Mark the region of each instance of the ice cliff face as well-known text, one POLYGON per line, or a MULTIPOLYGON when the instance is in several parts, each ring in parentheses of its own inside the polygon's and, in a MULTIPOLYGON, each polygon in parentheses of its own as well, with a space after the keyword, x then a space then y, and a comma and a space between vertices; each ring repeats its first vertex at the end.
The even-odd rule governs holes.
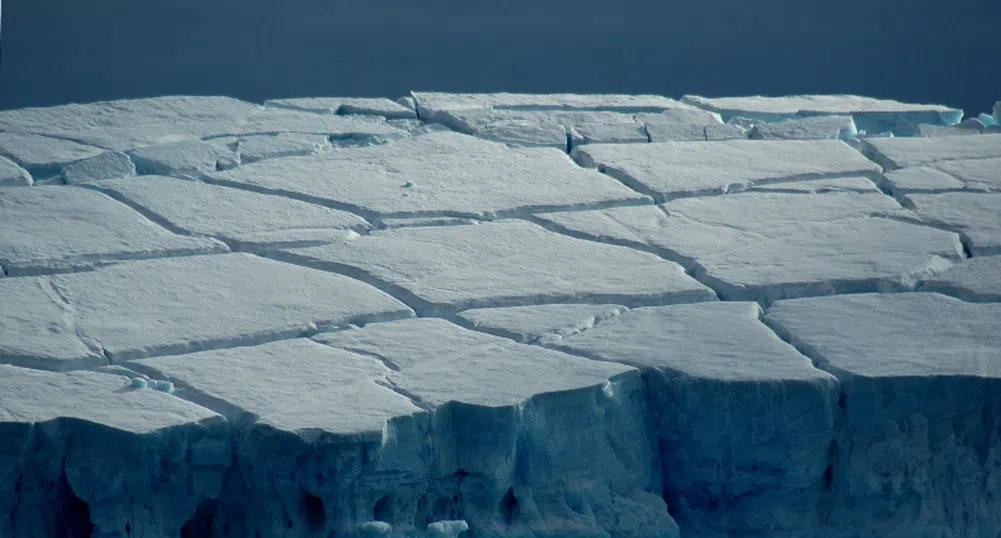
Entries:
POLYGON ((406 100, 293 98, 259 106, 223 98, 164 98, 0 112, 0 268, 0 537, 182 538, 359 536, 604 537, 967 537, 1001 535, 1001 215, 1001 135, 889 136, 966 131, 956 110, 843 96, 675 101, 655 96, 415 94, 406 100), (845 135, 848 124, 886 127, 886 136, 845 135))

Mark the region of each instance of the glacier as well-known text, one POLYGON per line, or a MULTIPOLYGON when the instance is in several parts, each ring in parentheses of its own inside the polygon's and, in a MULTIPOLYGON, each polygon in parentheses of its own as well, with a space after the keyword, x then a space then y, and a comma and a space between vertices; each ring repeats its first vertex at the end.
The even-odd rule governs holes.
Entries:
POLYGON ((402 98, 282 97, 257 104, 227 97, 159 97, 0 111, 0 538, 419 538, 994 538, 1001 533, 1001 133, 969 126, 959 109, 843 95, 672 99, 656 95, 413 92, 402 98))

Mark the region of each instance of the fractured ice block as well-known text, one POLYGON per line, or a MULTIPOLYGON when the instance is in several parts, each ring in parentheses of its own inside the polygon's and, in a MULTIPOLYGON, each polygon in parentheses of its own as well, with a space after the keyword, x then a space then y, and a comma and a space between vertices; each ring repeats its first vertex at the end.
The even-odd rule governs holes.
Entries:
POLYGON ((991 158, 964 160, 951 160, 934 165, 939 169, 957 178, 963 182, 964 188, 974 190, 1001 190, 1001 157, 997 158, 991 158))
POLYGON ((545 343, 567 337, 589 329, 597 324, 628 311, 627 307, 615 305, 564 304, 555 304, 519 307, 470 309, 459 313, 459 317, 479 330, 525 343, 545 343))
POLYGON ((317 113, 323 113, 341 115, 369 115, 380 116, 387 119, 416 119, 417 115, 413 108, 404 106, 387 98, 310 97, 308 98, 290 98, 269 100, 264 103, 265 108, 285 108, 317 113))
POLYGON ((33 185, 33 179, 29 172, 14 162, 4 157, 0 157, 0 186, 29 186, 33 185))
POLYGON ((933 535, 956 536, 992 536, 1001 532, 1001 484, 996 479, 1001 460, 998 420, 1001 410, 1001 304, 973 304, 935 293, 868 294, 781 301, 772 306, 765 319, 778 333, 809 355, 818 366, 840 378, 842 416, 832 449, 831 498, 826 521, 834 536, 853 529, 880 528, 879 534, 890 538, 933 535))
POLYGON ((363 219, 350 213, 280 196, 264 194, 188 180, 156 176, 145 176, 137 178, 106 181, 95 187, 144 210, 168 226, 192 235, 215 237, 223 240, 234 248, 251 250, 256 248, 329 243, 353 237, 353 230, 361 231, 370 227, 363 219))
POLYGON ((582 166, 596 168, 616 178, 637 191, 647 193, 661 201, 681 197, 739 190, 758 184, 878 173, 880 168, 841 141, 829 140, 798 141, 794 140, 727 140, 715 142, 669 142, 638 145, 590 145, 575 149, 572 156, 582 166))
POLYGON ((484 108, 444 110, 436 116, 437 121, 457 131, 495 141, 522 147, 551 147, 567 149, 569 136, 571 145, 594 143, 644 143, 649 140, 642 123, 635 121, 634 115, 607 111, 543 110, 511 110, 484 108))
MULTIPOLYGON (((463 518, 486 535, 529 535, 598 534, 677 537, 677 528, 659 495, 650 494, 661 480, 654 444, 644 418, 647 400, 640 372, 624 365, 586 359, 465 330, 440 320, 419 319, 400 322, 368 325, 362 329, 318 335, 329 345, 364 353, 399 368, 388 376, 396 388, 437 410, 435 415, 449 417, 442 426, 448 437, 432 434, 433 446, 441 447, 442 470, 462 469, 463 518), (592 514, 581 514, 583 506, 594 507, 592 514), (630 513, 627 519, 616 514, 630 513), (452 375, 461 369, 462 377, 452 375)), ((405 508, 404 497, 396 505, 405 508)))
POLYGON ((775 122, 756 124, 750 131, 747 137, 757 140, 795 140, 828 139, 848 140, 859 134, 852 116, 834 115, 832 116, 819 116, 796 118, 775 122))
POLYGON ((599 173, 576 166, 564 152, 549 148, 513 149, 500 144, 457 133, 439 132, 387 145, 337 151, 310 157, 297 157, 263 161, 215 175, 216 180, 264 191, 289 195, 339 208, 349 208, 372 219, 377 218, 440 216, 461 217, 482 217, 519 214, 541 209, 603 206, 607 204, 641 203, 650 199, 599 173))
POLYGON ((61 298, 59 289, 48 279, 24 278, 0 278, 0 356, 0 363, 51 370, 66 370, 101 366, 108 363, 99 342, 80 333, 74 309, 61 298))
POLYGON ((231 134, 255 112, 263 109, 260 106, 225 97, 194 97, 172 96, 99 102, 87 104, 71 104, 45 108, 30 108, 0 111, 0 131, 15 133, 45 135, 112 150, 127 151, 143 146, 199 138, 231 134))
POLYGON ((73 163, 62 170, 61 175, 63 182, 70 185, 87 183, 110 179, 136 176, 136 168, 130 157, 124 153, 116 151, 107 151, 96 156, 87 158, 73 163))
POLYGON ((32 134, 26 134, 2 132, 0 136, 0 154, 10 159, 40 179, 58 175, 64 167, 74 162, 104 153, 103 149, 81 144, 67 140, 32 134))
POLYGON ((944 269, 962 257, 962 246, 956 233, 899 221, 915 217, 879 191, 812 194, 759 192, 675 200, 658 208, 649 206, 582 212, 541 214, 538 218, 572 235, 651 250, 684 265, 697 278, 710 284, 724 299, 770 301, 780 298, 864 291, 912 290, 918 281, 944 269))
POLYGON ((128 152, 135 165, 137 173, 143 175, 190 175, 195 176, 211 173, 223 168, 222 163, 235 159, 235 155, 231 152, 212 144, 195 139, 152 146, 148 146, 128 152))
POLYGON ((925 281, 921 287, 921 291, 937 292, 953 296, 968 302, 1001 302, 1001 256, 984 256, 969 259, 955 265, 948 270, 925 281))
POLYGON ((943 126, 924 124, 919 124, 915 136, 924 137, 962 136, 967 135, 979 135, 981 131, 967 128, 960 128, 959 125, 955 126, 943 126))
POLYGON ((963 111, 940 105, 911 104, 887 99, 877 99, 853 95, 801 95, 797 96, 771 97, 756 96, 724 98, 708 98, 696 96, 684 96, 682 102, 722 114, 724 121, 736 116, 772 122, 796 117, 830 115, 849 115, 853 117, 858 129, 872 133, 890 131, 900 134, 912 134, 919 123, 938 125, 952 125, 962 121, 963 111))
POLYGON ((344 272, 406 297, 421 315, 444 315, 455 311, 492 306, 514 306, 563 302, 635 305, 670 302, 689 302, 715 299, 713 293, 687 276, 679 265, 644 252, 579 240, 549 232, 534 224, 511 220, 478 225, 413 228, 378 231, 343 244, 274 252, 267 255, 301 264, 344 272))
MULTIPOLYGON (((623 365, 592 361, 467 330, 439 319, 415 319, 318 334, 312 340, 296 339, 248 347, 132 361, 129 366, 184 381, 192 396, 223 407, 244 440, 235 462, 244 476, 225 485, 233 495, 220 500, 216 520, 240 535, 271 534, 292 528, 317 533, 358 528, 358 519, 374 517, 401 532, 413 531, 414 522, 439 520, 460 510, 484 532, 496 534, 512 526, 534 533, 553 533, 569 527, 592 533, 634 528, 649 535, 676 536, 676 527, 659 496, 651 494, 660 480, 653 445, 644 421, 645 391, 639 371, 623 365), (602 510, 583 520, 567 511, 582 502, 598 507, 613 504, 632 515, 627 523, 602 510), (496 508, 504 503, 524 507, 501 512, 496 508)), ((385 532, 384 525, 364 524, 373 533, 385 532)))
POLYGON ((694 108, 672 108, 656 114, 637 114, 637 121, 644 123, 647 132, 652 142, 680 141, 708 141, 747 138, 746 130, 736 125, 725 125, 718 114, 698 109, 694 108))
POLYGON ((985 134, 973 137, 947 137, 929 138, 925 137, 909 138, 870 138, 862 141, 860 149, 867 156, 887 170, 926 165, 951 160, 995 158, 1001 157, 1001 134, 985 134))
POLYGON ((414 315, 410 309, 376 289, 349 278, 285 264, 245 254, 227 254, 129 262, 89 272, 20 279, 0 279, 0 283, 15 293, 0 296, 6 304, 0 312, 0 326, 10 326, 12 331, 41 321, 39 316, 51 316, 47 326, 53 329, 52 342, 38 334, 10 335, 0 348, 0 359, 41 368, 76 368, 115 361, 272 341, 354 323, 405 318, 414 315), (33 304, 47 296, 54 307, 41 306, 37 313, 33 304))
POLYGON ((286 157, 315 155, 333 148, 328 136, 293 133, 280 133, 276 135, 257 135, 240 137, 238 144, 238 149, 240 160, 244 165, 261 160, 286 157))
POLYGON ((927 166, 915 167, 893 170, 884 174, 894 193, 932 192, 937 191, 959 190, 964 188, 965 184, 962 180, 939 169, 927 166))
POLYGON ((924 221, 958 232, 962 235, 971 254, 975 256, 1001 255, 1001 192, 946 192, 931 194, 911 194, 906 197, 915 204, 914 210, 924 221))
POLYGON ((79 270, 123 260, 224 252, 229 249, 217 240, 176 235, 151 222, 135 211, 103 194, 79 187, 55 186, 37 186, 30 189, 7 190, 0 198, 0 265, 9 275, 24 275, 79 270))
POLYGON ((225 420, 211 411, 175 397, 153 391, 126 388, 127 377, 93 372, 57 373, 0 365, 0 478, 0 504, 11 509, 0 521, 0 536, 176 536, 201 501, 218 496, 220 489, 204 486, 210 482, 220 483, 222 473, 219 469, 203 467, 188 456, 205 443, 219 444, 229 453, 229 427, 225 420))
MULTIPOLYGON (((824 478, 828 464, 828 449, 837 413, 837 384, 832 376, 813 367, 810 361, 778 338, 758 320, 760 308, 754 303, 717 302, 632 309, 582 332, 551 343, 551 347, 598 359, 652 369, 645 374, 663 465, 665 496, 684 536, 715 536, 730 533, 781 532, 791 536, 810 531, 820 519, 818 505, 824 494, 824 478)), ((501 327, 508 327, 507 320, 496 318, 501 327)))
POLYGON ((465 110, 480 108, 490 108, 502 110, 532 111, 530 110, 600 111, 626 113, 655 113, 674 108, 693 108, 675 100, 655 95, 545 94, 491 93, 475 94, 471 93, 411 92, 417 106, 417 110, 422 120, 430 122, 438 121, 438 114, 443 111, 465 110))
POLYGON ((388 125, 382 120, 366 119, 354 116, 342 116, 279 108, 270 108, 255 113, 232 134, 244 135, 257 134, 275 134, 288 132, 306 134, 316 134, 328 136, 333 140, 353 140, 359 144, 369 144, 380 143, 407 138, 407 132, 388 125))

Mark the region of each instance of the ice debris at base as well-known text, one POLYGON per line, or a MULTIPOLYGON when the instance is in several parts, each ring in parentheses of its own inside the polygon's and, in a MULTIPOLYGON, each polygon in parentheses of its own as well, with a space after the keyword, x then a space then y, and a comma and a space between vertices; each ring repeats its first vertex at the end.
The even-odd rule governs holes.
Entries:
POLYGON ((724 98, 599 95, 453 94, 416 92, 402 99, 328 97, 279 99, 259 105, 221 97, 162 97, 0 112, 0 538, 390 537, 818 538, 963 538, 1001 535, 1001 174, 1000 109, 963 121, 957 109, 848 96, 724 98))

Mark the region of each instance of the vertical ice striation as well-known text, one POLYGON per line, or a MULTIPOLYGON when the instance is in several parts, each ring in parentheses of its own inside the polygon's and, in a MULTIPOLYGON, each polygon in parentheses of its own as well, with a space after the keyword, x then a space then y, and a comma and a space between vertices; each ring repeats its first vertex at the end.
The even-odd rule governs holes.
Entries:
POLYGON ((766 317, 767 322, 841 382, 841 417, 838 425, 831 478, 831 495, 824 519, 829 527, 823 535, 837 537, 857 536, 860 529, 885 537, 996 536, 1001 532, 1001 345, 1001 305, 967 303, 935 293, 842 296, 777 302, 766 317))

